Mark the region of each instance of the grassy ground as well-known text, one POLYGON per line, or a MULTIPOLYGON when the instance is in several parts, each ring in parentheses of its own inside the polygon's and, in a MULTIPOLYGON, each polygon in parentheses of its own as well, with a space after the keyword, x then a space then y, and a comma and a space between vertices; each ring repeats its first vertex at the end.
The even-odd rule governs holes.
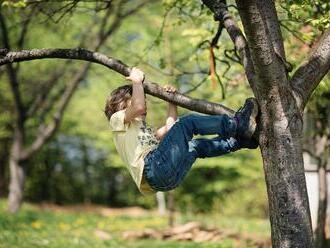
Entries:
MULTIPOLYGON (((70 248, 77 247, 81 248, 86 247, 91 248, 114 247, 118 248, 125 247, 133 248, 152 247, 164 247, 168 248, 175 247, 193 248, 194 247, 224 248, 237 247, 253 247, 243 240, 226 239, 216 243, 207 242, 205 243, 200 243, 154 240, 123 240, 122 233, 127 230, 141 230, 147 228, 163 229, 167 227, 167 219, 164 217, 159 217, 156 213, 143 211, 138 209, 114 210, 101 207, 91 207, 87 208, 71 207, 72 208, 46 207, 42 208, 31 204, 25 204, 19 214, 15 215, 11 215, 6 212, 6 202, 2 200, 0 204, 0 248, 21 247, 19 248, 32 247, 70 248)), ((267 220, 247 220, 240 218, 234 218, 215 216, 177 216, 178 222, 199 221, 209 226, 217 226, 218 228, 232 231, 253 237, 255 236, 267 239, 269 234, 269 225, 267 220)))

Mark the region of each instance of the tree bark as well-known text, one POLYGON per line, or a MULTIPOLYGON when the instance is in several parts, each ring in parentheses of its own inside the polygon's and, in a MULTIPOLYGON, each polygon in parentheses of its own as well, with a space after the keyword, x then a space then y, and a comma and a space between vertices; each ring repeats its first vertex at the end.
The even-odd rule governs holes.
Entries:
POLYGON ((302 120, 294 116, 299 112, 297 108, 288 112, 281 108, 291 109, 295 106, 289 104, 282 106, 280 100, 274 101, 275 98, 282 99, 278 96, 272 95, 274 103, 268 101, 265 106, 261 106, 261 118, 259 123, 260 131, 260 146, 263 160, 269 203, 271 227, 272 239, 273 247, 304 247, 308 248, 312 247, 312 233, 310 213, 304 171, 301 140, 302 136, 302 120))
POLYGON ((16 213, 20 208, 22 203, 25 179, 25 174, 23 165, 20 161, 15 158, 13 152, 10 157, 9 168, 10 166, 10 172, 11 178, 9 188, 8 209, 8 211, 12 213, 16 213))
POLYGON ((325 230, 326 219, 327 201, 327 195, 328 191, 327 188, 326 167, 326 163, 323 163, 319 165, 318 169, 319 191, 318 211, 317 220, 317 226, 314 232, 315 240, 315 248, 321 248, 324 246, 326 237, 325 230))
POLYGON ((277 248, 300 247, 310 248, 313 244, 313 239, 309 206, 304 171, 301 140, 302 136, 302 112, 296 101, 289 83, 286 67, 282 57, 278 53, 282 51, 280 43, 280 32, 273 33, 273 29, 279 30, 277 18, 273 0, 253 0, 249 1, 237 0, 237 4, 247 38, 256 75, 257 80, 254 92, 258 100, 260 108, 260 119, 257 124, 260 132, 259 140, 262 156, 268 195, 270 214, 272 245, 277 248))
POLYGON ((25 169, 23 163, 25 162, 22 160, 20 160, 20 155, 22 151, 22 148, 24 140, 24 130, 20 126, 16 127, 15 126, 13 142, 11 147, 9 160, 10 178, 9 190, 8 203, 8 211, 12 213, 16 213, 20 208, 22 203, 24 186, 25 180, 25 169))

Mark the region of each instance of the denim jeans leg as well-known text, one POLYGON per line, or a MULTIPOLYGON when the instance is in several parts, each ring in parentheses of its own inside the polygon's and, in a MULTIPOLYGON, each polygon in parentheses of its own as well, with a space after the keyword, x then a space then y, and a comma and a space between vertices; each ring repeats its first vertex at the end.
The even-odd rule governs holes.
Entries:
MULTIPOLYGON (((184 116, 177 121, 165 136, 151 156, 146 160, 148 171, 146 174, 146 179, 151 186, 156 190, 161 191, 167 191, 176 187, 183 179, 198 156, 198 151, 190 148, 189 143, 194 135, 199 134, 203 135, 210 134, 217 134, 222 136, 220 137, 228 137, 234 135, 236 132, 236 122, 231 118, 226 115, 207 116, 194 114, 192 115, 184 116)), ((225 145, 221 148, 225 150, 225 145)))
POLYGON ((237 150, 241 148, 240 147, 239 141, 232 137, 228 138, 216 137, 217 138, 210 139, 200 138, 191 140, 189 143, 189 150, 191 151, 195 150, 198 158, 213 157, 220 156, 237 150))
POLYGON ((222 137, 231 137, 236 135, 237 124, 235 120, 227 115, 206 115, 192 114, 190 115, 184 116, 179 119, 175 125, 182 125, 184 130, 186 133, 188 139, 192 139, 193 135, 197 135, 198 134, 202 135, 217 134, 222 137))

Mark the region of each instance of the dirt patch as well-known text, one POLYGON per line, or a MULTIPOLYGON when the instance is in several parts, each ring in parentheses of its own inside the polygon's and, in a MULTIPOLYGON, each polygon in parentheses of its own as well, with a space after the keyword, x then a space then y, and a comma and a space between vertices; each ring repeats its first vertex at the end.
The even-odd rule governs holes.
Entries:
POLYGON ((165 240, 186 241, 190 241, 198 243, 205 242, 220 242, 221 240, 230 239, 237 241, 241 241, 245 242, 254 247, 260 247, 266 248, 271 247, 271 242, 269 238, 261 237, 252 234, 236 233, 231 231, 225 230, 221 230, 217 228, 208 228, 204 226, 198 222, 190 222, 183 225, 177 226, 163 230, 148 229, 136 231, 127 231, 123 233, 123 239, 154 239, 165 240))

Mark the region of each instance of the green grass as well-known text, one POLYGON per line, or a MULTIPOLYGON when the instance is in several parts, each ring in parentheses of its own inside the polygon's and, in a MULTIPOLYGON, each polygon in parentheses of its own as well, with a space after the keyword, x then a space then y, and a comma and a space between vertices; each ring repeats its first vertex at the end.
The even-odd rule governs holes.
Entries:
MULTIPOLYGON (((148 240, 124 240, 121 233, 126 230, 141 230, 147 228, 153 228, 162 229, 167 227, 167 218, 158 216, 150 212, 137 217, 128 216, 124 214, 104 216, 99 213, 90 211, 86 212, 70 211, 43 210, 33 205, 28 204, 24 204, 22 210, 16 215, 11 215, 6 212, 6 202, 2 200, 0 203, 0 248, 6 248, 45 247, 58 248, 77 247, 81 248, 124 247, 134 248, 151 247, 164 247, 168 248, 175 247, 191 248, 196 247, 209 248, 252 247, 242 241, 227 239, 217 243, 202 243, 167 241, 146 239, 148 240), (108 240, 103 240, 95 234, 95 230, 101 230, 112 237, 108 240)), ((184 216, 178 217, 178 220, 183 222, 190 221, 199 221, 210 226, 215 226, 238 232, 250 233, 252 235, 258 235, 267 238, 269 231, 268 220, 248 220, 225 217, 209 216, 205 216, 190 217, 184 216)))

